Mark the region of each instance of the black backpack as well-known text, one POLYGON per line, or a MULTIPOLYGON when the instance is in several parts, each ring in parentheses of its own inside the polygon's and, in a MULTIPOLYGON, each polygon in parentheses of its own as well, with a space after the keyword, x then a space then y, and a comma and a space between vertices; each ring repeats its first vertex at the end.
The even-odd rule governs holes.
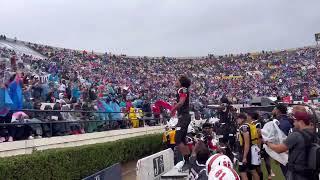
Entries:
POLYGON ((305 145, 306 145, 305 149, 306 153, 306 157, 307 165, 306 169, 313 172, 318 173, 320 172, 320 149, 319 140, 316 135, 315 133, 310 132, 306 130, 302 130, 304 131, 298 131, 302 136, 304 140, 305 145))
POLYGON ((316 134, 306 130, 301 130, 303 131, 296 131, 300 134, 301 134, 304 140, 305 145, 306 163, 305 165, 300 164, 296 164, 294 159, 291 163, 289 160, 288 166, 289 170, 293 172, 301 175, 310 179, 318 179, 318 175, 320 171, 320 160, 319 162, 320 156, 320 150, 319 139, 316 135, 316 134))

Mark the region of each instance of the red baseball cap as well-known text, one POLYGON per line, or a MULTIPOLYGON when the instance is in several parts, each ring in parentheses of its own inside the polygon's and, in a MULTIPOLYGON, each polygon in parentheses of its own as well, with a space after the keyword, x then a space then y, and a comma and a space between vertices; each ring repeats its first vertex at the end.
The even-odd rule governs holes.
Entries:
POLYGON ((294 120, 300 121, 300 120, 304 121, 304 123, 308 125, 309 123, 310 125, 311 117, 308 112, 304 112, 298 111, 299 112, 295 112, 293 115, 294 120))

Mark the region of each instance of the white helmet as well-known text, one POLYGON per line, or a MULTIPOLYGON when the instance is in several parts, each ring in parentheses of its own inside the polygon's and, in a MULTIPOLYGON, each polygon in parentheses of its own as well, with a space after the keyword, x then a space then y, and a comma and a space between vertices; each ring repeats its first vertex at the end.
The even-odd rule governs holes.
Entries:
POLYGON ((214 170, 218 167, 220 166, 224 166, 229 168, 233 168, 233 164, 229 157, 225 155, 221 154, 218 153, 213 155, 207 160, 206 165, 207 174, 211 173, 209 172, 213 170, 214 170))
POLYGON ((210 172, 208 176, 208 180, 240 180, 240 178, 236 171, 234 169, 223 166, 219 166, 210 172))

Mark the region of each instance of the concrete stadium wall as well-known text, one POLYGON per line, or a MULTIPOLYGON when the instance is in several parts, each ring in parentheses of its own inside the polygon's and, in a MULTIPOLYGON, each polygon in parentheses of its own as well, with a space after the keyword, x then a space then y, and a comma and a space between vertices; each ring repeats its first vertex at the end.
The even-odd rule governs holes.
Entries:
POLYGON ((89 133, 84 134, 55 137, 38 139, 28 140, 10 142, 0 143, 0 157, 4 157, 25 154, 30 154, 34 151, 39 150, 43 150, 57 148, 73 147, 78 146, 107 142, 133 137, 150 134, 159 133, 164 132, 164 126, 155 126, 151 127, 146 127, 130 129, 116 130, 107 131, 103 132, 89 133))

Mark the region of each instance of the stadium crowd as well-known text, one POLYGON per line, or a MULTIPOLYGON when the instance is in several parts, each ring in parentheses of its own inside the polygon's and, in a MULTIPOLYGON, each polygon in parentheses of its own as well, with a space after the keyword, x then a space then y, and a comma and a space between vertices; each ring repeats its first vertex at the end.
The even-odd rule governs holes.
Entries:
MULTIPOLYGON (((147 113, 153 109, 149 106, 157 100, 162 99, 173 104, 175 97, 175 91, 173 87, 177 75, 184 74, 192 79, 193 83, 191 89, 192 94, 191 101, 192 111, 202 111, 209 104, 217 104, 222 95, 228 96, 233 103, 248 103, 253 96, 278 96, 282 97, 290 95, 295 99, 300 99, 304 96, 308 97, 317 96, 319 91, 319 71, 320 51, 319 47, 308 47, 291 50, 234 55, 218 56, 211 55, 199 58, 141 57, 129 57, 125 55, 114 55, 110 53, 99 53, 58 48, 25 42, 27 46, 48 58, 33 57, 32 55, 21 54, 4 47, 0 47, 0 57, 9 59, 9 64, 3 66, 3 85, 9 89, 11 82, 19 82, 22 88, 22 104, 15 110, 24 109, 39 109, 40 104, 47 103, 62 104, 58 106, 52 106, 46 108, 61 109, 62 105, 71 104, 70 109, 96 110, 108 112, 120 111, 129 112, 131 106, 138 107, 147 113), (21 71, 19 77, 14 77, 16 71, 21 71), (109 102, 116 102, 114 107, 109 106, 109 102), (18 78, 22 81, 12 81, 18 78)), ((123 115, 118 114, 108 118, 114 119, 121 119, 123 115)), ((159 114, 155 107, 154 112, 159 114)))
MULTIPOLYGON (((176 103, 176 94, 174 86, 177 77, 183 74, 191 79, 190 96, 191 111, 197 111, 204 115, 208 104, 219 104, 222 97, 227 97, 233 103, 247 103, 253 98, 259 96, 285 97, 290 96, 297 101, 306 98, 318 97, 319 89, 320 47, 307 47, 289 50, 220 56, 209 55, 205 57, 194 58, 146 57, 129 57, 125 55, 114 55, 110 53, 99 53, 58 48, 25 42, 25 45, 38 52, 47 58, 41 58, 19 53, 5 47, 0 47, 1 82, 0 105, 0 123, 18 123, 29 122, 34 124, 28 125, 0 126, 0 142, 31 138, 36 138, 74 134, 79 134, 107 129, 110 125, 117 128, 140 127, 142 118, 159 118, 162 111, 153 104, 160 99, 172 104, 176 103), (50 125, 53 121, 64 121, 69 123, 54 123, 50 125)), ((294 127, 301 130, 311 126, 309 114, 302 107, 296 107, 296 111, 290 119, 285 106, 277 106, 272 113, 274 117, 280 121, 279 129, 288 137, 281 146, 261 139, 260 127, 257 122, 262 120, 254 111, 238 115, 233 119, 237 124, 240 137, 239 152, 236 157, 240 163, 239 170, 242 179, 247 179, 251 177, 255 180, 262 178, 261 170, 259 162, 252 164, 252 156, 248 154, 252 146, 262 147, 263 143, 275 151, 280 153, 289 150, 289 164, 307 164, 304 160, 306 154, 302 153, 303 147, 295 150, 295 144, 300 144, 304 140, 296 133, 288 133, 294 127), (290 154, 294 156, 299 159, 294 161, 290 154), (252 135, 257 138, 252 140, 252 135)), ((211 124, 205 123, 201 130, 201 135, 192 132, 190 136, 190 156, 191 170, 190 176, 200 180, 199 176, 207 177, 223 177, 224 172, 227 177, 239 178, 236 172, 232 169, 235 155, 226 149, 231 148, 229 140, 220 142, 216 141, 216 127, 211 124), (225 163, 228 169, 213 168, 225 163), (216 154, 217 164, 212 159, 216 154)), ((175 145, 175 127, 167 131, 164 137, 164 142, 168 142, 168 147, 174 149, 175 145)), ((283 174, 292 177, 300 177, 302 174, 294 174, 292 167, 281 166, 283 174)), ((272 172, 266 160, 268 172, 267 178, 272 179, 272 172)), ((0 36, 2 41, 6 40, 6 36, 0 36)))
POLYGON ((124 55, 117 56, 109 53, 101 54, 90 52, 54 48, 35 44, 30 44, 29 46, 50 58, 38 63, 38 67, 44 67, 51 74, 56 74, 60 77, 59 80, 66 79, 69 72, 69 77, 77 76, 82 81, 91 84, 106 84, 122 88, 127 87, 132 95, 138 97, 145 96, 150 99, 163 99, 170 102, 175 95, 175 91, 171 88, 175 79, 176 75, 184 74, 191 78, 194 83, 191 89, 193 102, 205 105, 209 103, 217 103, 222 95, 227 95, 234 102, 248 102, 252 97, 259 96, 283 96, 291 95, 295 99, 301 100, 303 96, 318 96, 319 84, 318 72, 320 57, 320 51, 319 47, 309 47, 292 50, 273 52, 264 52, 252 54, 247 54, 220 56, 217 57, 211 56, 199 58, 181 58, 183 59, 163 57, 159 58, 141 57, 128 57, 124 55))

